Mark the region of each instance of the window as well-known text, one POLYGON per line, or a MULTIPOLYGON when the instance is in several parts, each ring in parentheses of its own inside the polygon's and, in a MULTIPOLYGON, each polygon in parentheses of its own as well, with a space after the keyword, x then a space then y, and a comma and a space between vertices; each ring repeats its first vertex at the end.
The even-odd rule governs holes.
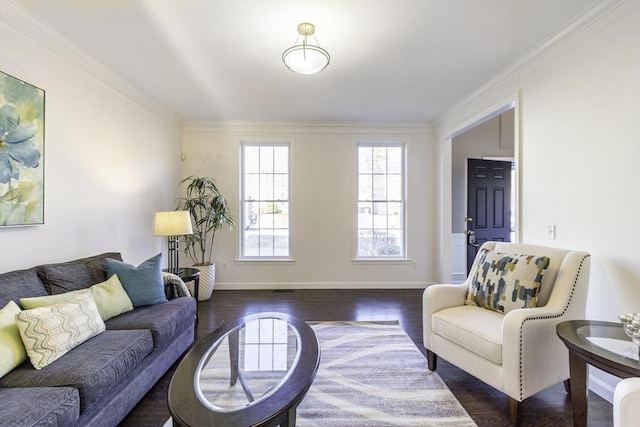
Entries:
POLYGON ((372 144, 358 143, 357 148, 358 165, 357 238, 357 258, 405 258, 405 157, 403 144, 372 144))
POLYGON ((286 258, 290 257, 289 248, 289 143, 243 143, 241 149, 242 185, 241 192, 241 207, 242 211, 241 220, 241 258, 245 259, 256 258, 286 258))

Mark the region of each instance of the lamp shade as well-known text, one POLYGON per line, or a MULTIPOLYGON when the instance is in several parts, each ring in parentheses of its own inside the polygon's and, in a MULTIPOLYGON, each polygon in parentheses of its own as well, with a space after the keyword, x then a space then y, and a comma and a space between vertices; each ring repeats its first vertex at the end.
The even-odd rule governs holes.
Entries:
POLYGON ((190 214, 188 211, 168 211, 164 212, 156 212, 154 224, 154 236, 174 236, 192 234, 193 232, 190 214))

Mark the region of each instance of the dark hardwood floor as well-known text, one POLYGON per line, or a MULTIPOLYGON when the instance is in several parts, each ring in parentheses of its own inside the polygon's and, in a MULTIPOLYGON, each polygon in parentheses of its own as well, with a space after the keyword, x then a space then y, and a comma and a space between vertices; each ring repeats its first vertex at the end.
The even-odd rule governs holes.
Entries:
MULTIPOLYGON (((422 336, 422 290, 306 290, 284 291, 226 291, 216 290, 209 301, 199 303, 198 311, 197 340, 221 325, 223 321, 247 314, 268 311, 285 312, 308 321, 337 320, 399 320, 403 328, 423 353, 422 336)), ((437 372, 479 426, 509 426, 506 396, 443 360, 439 358, 437 372)), ((527 399, 524 404, 522 427, 571 426, 572 420, 570 399, 562 385, 557 385, 527 399)), ((175 365, 154 387, 120 425, 159 427, 170 417, 166 401, 168 388, 175 365)), ((612 427, 612 405, 591 391, 589 397, 589 427, 612 427)))

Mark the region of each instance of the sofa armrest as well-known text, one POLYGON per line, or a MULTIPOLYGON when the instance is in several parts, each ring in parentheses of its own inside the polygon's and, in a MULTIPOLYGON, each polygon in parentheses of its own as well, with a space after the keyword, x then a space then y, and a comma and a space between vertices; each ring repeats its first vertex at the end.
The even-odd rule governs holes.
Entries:
POLYGON ((180 297, 192 297, 188 289, 185 284, 180 277, 174 274, 166 272, 162 272, 165 288, 165 293, 168 299, 172 299, 180 297))
POLYGON ((423 293, 423 340, 425 348, 430 349, 431 347, 430 343, 432 332, 432 326, 431 319, 433 314, 446 308, 454 307, 463 305, 468 291, 468 283, 461 284, 437 284, 428 286, 423 293))

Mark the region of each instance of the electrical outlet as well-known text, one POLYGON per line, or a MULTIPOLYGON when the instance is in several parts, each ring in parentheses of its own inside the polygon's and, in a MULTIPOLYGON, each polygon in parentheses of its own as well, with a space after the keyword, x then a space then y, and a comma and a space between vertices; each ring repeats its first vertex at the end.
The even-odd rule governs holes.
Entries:
POLYGON ((226 270, 227 268, 227 263, 228 262, 224 261, 223 260, 222 265, 223 270, 226 270))
POLYGON ((411 267, 412 269, 416 269, 416 261, 412 261, 411 263, 411 267))
POLYGON ((546 232, 546 238, 549 239, 556 239, 556 226, 554 225, 547 225, 546 232))

